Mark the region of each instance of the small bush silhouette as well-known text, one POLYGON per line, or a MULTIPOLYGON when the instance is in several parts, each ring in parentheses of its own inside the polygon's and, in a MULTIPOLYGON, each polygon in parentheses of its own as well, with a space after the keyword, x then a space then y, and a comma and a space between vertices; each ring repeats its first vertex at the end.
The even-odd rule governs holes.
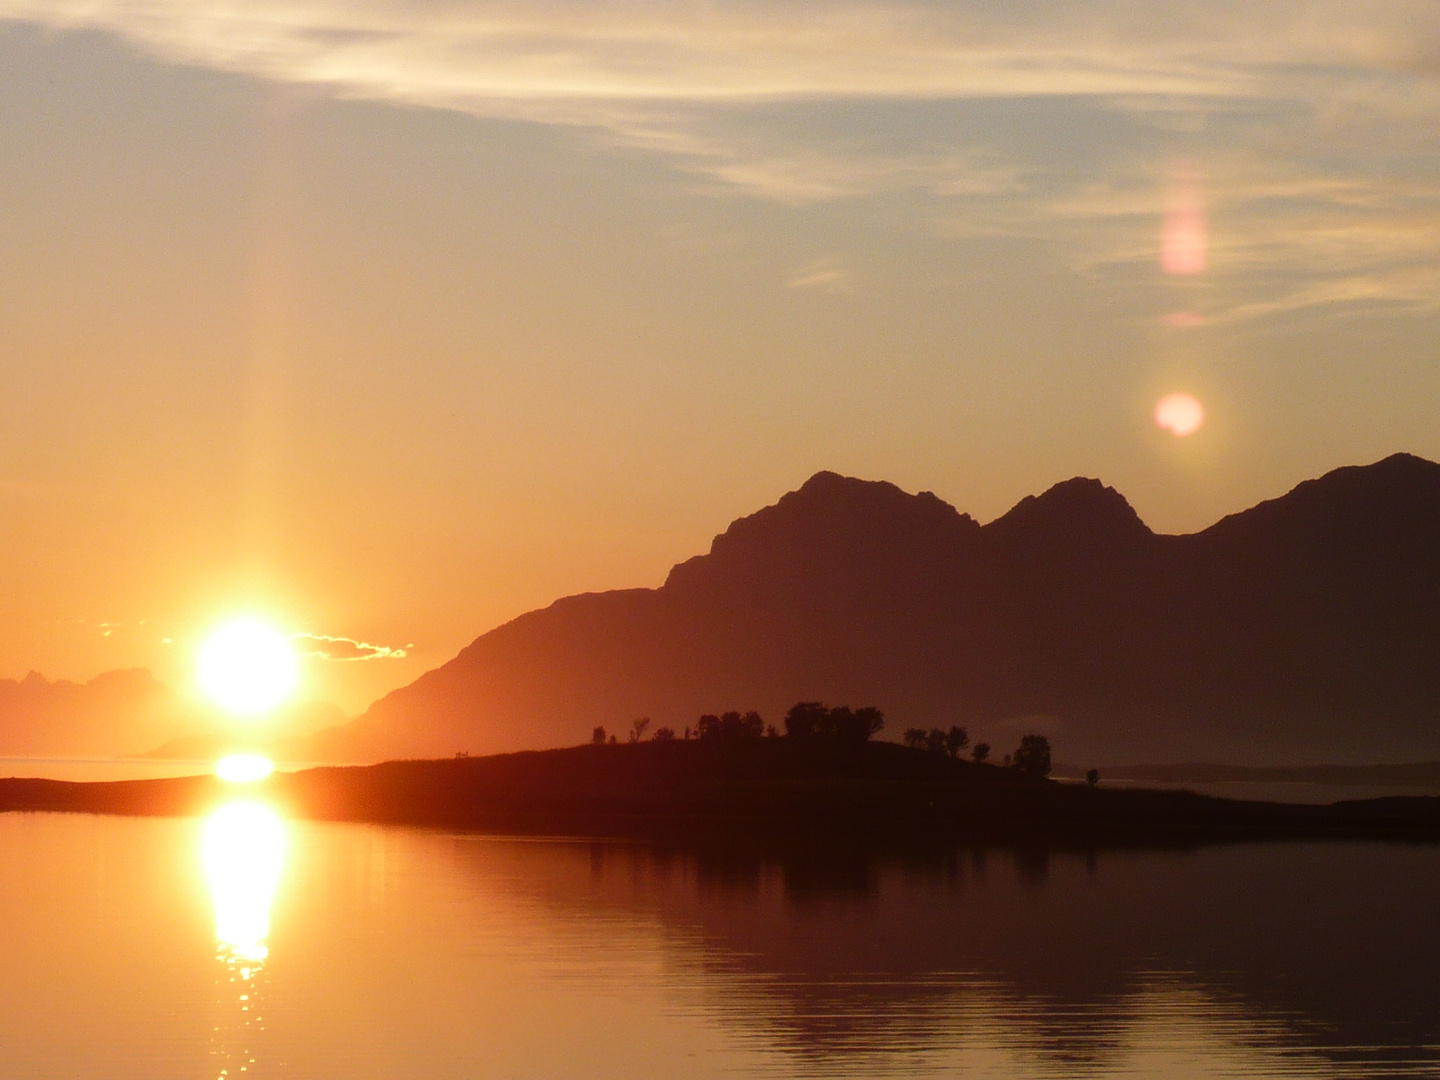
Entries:
POLYGON ((676 733, 672 728, 666 727, 662 727, 657 729, 652 737, 652 742, 668 742, 675 741, 676 737, 676 733))
POLYGON ((1086 773, 1085 778, 1087 785, 1092 788, 1097 786, 1099 781, 1099 774, 1097 769, 1091 768, 1086 773))

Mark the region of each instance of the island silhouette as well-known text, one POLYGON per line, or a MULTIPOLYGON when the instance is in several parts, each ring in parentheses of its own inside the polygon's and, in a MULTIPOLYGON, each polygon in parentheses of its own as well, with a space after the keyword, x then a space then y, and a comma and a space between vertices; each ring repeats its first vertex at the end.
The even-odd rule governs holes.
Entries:
POLYGON ((43 779, 0 779, 0 811, 71 811, 139 815, 189 815, 207 812, 242 790, 296 817, 435 826, 523 834, 624 838, 755 850, 840 848, 849 851, 970 843, 1082 848, 1118 845, 1189 845, 1221 841, 1296 839, 1440 839, 1440 798, 1400 797, 1309 806, 1218 799, 1183 791, 1100 788, 1096 783, 1066 784, 1049 779, 1052 752, 1044 735, 1026 735, 1000 765, 990 764, 977 745, 967 760, 963 730, 920 732, 905 745, 871 740, 885 725, 881 710, 800 702, 786 712, 783 734, 755 711, 703 715, 679 737, 668 727, 643 740, 648 724, 639 719, 624 742, 597 725, 585 745, 553 750, 313 769, 270 777, 238 787, 208 776, 98 783, 72 783, 43 779))

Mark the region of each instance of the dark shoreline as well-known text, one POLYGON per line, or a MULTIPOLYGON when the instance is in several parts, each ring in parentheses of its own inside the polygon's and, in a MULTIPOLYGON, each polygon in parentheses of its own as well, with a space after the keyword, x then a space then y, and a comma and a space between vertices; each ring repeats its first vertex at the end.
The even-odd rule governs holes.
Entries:
POLYGON ((24 778, 0 779, 0 811, 53 811, 145 816, 191 816, 240 795, 262 796, 296 818, 434 826, 507 834, 639 839, 758 847, 929 846, 939 842, 1082 848, 1129 846, 1182 846, 1258 840, 1384 840, 1440 843, 1440 798, 1394 797, 1315 806, 1229 800, 1179 791, 1093 788, 1025 778, 1014 770, 956 760, 887 743, 843 746, 781 738, 722 743, 688 741, 579 747, 492 756, 307 769, 248 785, 226 784, 210 776, 87 783, 24 778))

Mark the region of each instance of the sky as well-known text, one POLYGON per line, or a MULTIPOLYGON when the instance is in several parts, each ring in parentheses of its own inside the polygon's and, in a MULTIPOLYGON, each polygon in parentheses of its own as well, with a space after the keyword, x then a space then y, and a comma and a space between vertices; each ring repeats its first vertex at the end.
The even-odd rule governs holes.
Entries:
POLYGON ((510 617, 572 592, 661 584, 671 564, 706 549, 714 534, 825 468, 933 492, 983 521, 1068 476, 1096 476, 1121 490, 1155 530, 1190 532, 1332 468, 1406 451, 1440 459, 1440 8, 1430 0, 1248 2, 646 2, 435 0, 0 0, 0 675, 82 678, 136 665, 188 686, 198 645, 217 621, 245 612, 304 637, 306 693, 357 711, 510 617), (1201 426, 1156 425, 1156 403, 1180 393, 1201 403, 1201 426))

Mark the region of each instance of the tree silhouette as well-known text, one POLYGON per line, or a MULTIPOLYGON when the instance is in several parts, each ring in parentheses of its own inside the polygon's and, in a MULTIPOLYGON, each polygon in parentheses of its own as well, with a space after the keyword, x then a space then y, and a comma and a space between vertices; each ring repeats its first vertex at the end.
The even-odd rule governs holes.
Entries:
POLYGON ((676 733, 672 728, 666 727, 662 727, 657 729, 652 737, 652 742, 668 742, 675 741, 676 737, 676 733))
POLYGON ((787 712, 784 722, 787 736, 798 739, 824 738, 839 742, 861 744, 884 728, 884 716, 880 709, 870 706, 853 709, 847 706, 828 708, 821 702, 800 702, 787 712))
POLYGON ((951 726, 945 737, 945 748, 950 757, 958 757, 960 752, 969 744, 968 732, 964 728, 957 726, 951 726))
POLYGON ((1087 771, 1085 778, 1087 785, 1092 788, 1097 786, 1099 781, 1099 774, 1097 769, 1092 768, 1087 771))
POLYGON ((1027 775, 1037 778, 1045 778, 1051 771, 1051 752, 1048 739, 1040 735, 1025 735, 1012 758, 1014 766, 1027 775))
POLYGON ((724 714, 722 720, 728 725, 734 725, 735 737, 740 738, 759 738, 763 736, 764 730, 764 720, 758 712, 751 710, 742 715, 732 712, 724 714))
POLYGON ((946 753, 946 734, 942 729, 933 728, 925 736, 925 746, 928 751, 942 755, 946 753))
POLYGON ((819 734, 821 727, 829 712, 825 705, 819 702, 801 702, 791 707, 784 719, 784 724, 786 735, 793 738, 807 738, 819 734))
POLYGON ((983 764, 988 759, 991 749, 990 744, 985 742, 981 742, 974 745, 971 752, 971 756, 973 761, 978 764, 983 764))
POLYGON ((634 743, 640 742, 643 738, 645 732, 649 727, 652 721, 647 717, 635 719, 632 724, 632 729, 629 735, 629 742, 634 743))
POLYGON ((852 710, 848 707, 838 707, 830 710, 823 728, 825 734, 839 741, 855 744, 863 743, 884 728, 884 714, 876 707, 864 707, 852 710))
POLYGON ((606 729, 602 726, 595 726, 592 732, 592 744, 599 745, 606 743, 606 729))
POLYGON ((703 715, 698 719, 696 731, 699 739, 713 741, 730 741, 761 737, 764 732, 764 720, 758 712, 752 711, 742 714, 737 711, 731 711, 719 716, 712 714, 703 715))
POLYGON ((915 749, 924 749, 926 742, 926 730, 919 728, 909 728, 904 732, 903 739, 905 745, 915 749))

